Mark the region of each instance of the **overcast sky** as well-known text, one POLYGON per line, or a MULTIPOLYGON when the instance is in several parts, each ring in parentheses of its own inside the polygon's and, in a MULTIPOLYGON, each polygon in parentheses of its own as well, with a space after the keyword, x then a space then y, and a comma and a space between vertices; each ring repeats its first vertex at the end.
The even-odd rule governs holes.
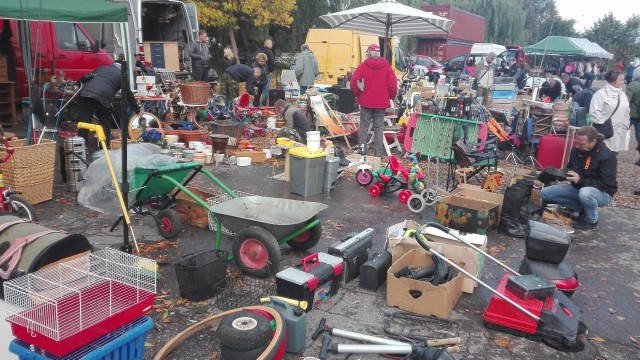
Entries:
POLYGON ((614 17, 621 22, 625 22, 634 12, 640 15, 640 8, 638 0, 585 0, 581 1, 571 0, 556 0, 556 5, 559 15, 563 18, 576 20, 575 30, 581 32, 590 27, 599 19, 600 19, 610 12, 613 13, 614 17))

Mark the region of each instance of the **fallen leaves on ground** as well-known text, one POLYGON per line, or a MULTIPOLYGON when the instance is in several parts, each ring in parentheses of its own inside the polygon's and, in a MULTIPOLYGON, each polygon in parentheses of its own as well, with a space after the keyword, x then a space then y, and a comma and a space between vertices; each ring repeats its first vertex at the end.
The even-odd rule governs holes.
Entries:
POLYGON ((493 247, 490 247, 487 251, 487 253, 495 257, 496 256, 503 250, 505 249, 504 243, 493 247))
POLYGON ((495 344, 504 348, 511 352, 513 352, 513 346, 512 342, 508 339, 504 337, 499 336, 495 338, 494 341, 495 344))
POLYGON ((595 337, 591 337, 591 340, 597 343, 605 343, 606 341, 605 339, 599 336, 593 336, 595 337))

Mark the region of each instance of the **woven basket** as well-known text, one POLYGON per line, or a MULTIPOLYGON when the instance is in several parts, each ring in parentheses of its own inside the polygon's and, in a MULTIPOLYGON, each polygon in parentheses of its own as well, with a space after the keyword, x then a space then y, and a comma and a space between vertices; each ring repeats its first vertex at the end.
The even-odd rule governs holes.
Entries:
MULTIPOLYGON (((122 141, 121 139, 117 139, 115 140, 111 140, 110 143, 110 149, 113 150, 117 150, 122 148, 122 141)), ((131 139, 127 139, 127 144, 131 144, 136 143, 136 140, 131 139)))
POLYGON ((192 131, 184 131, 183 133, 184 141, 187 145, 191 141, 198 141, 205 142, 210 141, 209 135, 210 136, 209 132, 205 130, 194 130, 192 131))
MULTIPOLYGON (((43 140, 40 144, 34 145, 27 145, 26 139, 12 140, 8 142, 15 149, 13 155, 6 163, 0 164, 0 170, 3 175, 5 185, 11 186, 18 191, 22 192, 21 196, 33 204, 35 204, 52 199, 53 191, 54 170, 57 145, 55 141, 47 140, 43 140)), ((4 147, 0 147, 0 157, 4 156, 6 152, 4 147)))
POLYGON ((205 82, 197 82, 193 83, 185 83, 179 84, 180 91, 183 103, 193 105, 200 105, 207 104, 209 97, 210 87, 209 83, 205 82))

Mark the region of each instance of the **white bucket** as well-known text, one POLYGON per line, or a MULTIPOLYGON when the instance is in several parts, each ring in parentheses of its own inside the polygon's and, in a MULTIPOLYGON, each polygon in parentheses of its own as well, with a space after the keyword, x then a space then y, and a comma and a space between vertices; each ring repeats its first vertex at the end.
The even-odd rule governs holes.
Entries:
POLYGON ((272 157, 271 150, 269 149, 263 149, 263 151, 265 154, 265 159, 271 159, 272 157))
POLYGON ((212 150, 208 149, 206 149, 202 152, 205 154, 205 164, 210 164, 212 163, 213 155, 212 150))
POLYGON ((268 117, 267 120, 267 128, 271 129, 275 129, 276 127, 276 118, 274 117, 268 117))
MULTIPOLYGON (((213 155, 213 156, 216 166, 221 162, 222 162, 224 158, 224 154, 218 153, 214 154, 213 155)), ((231 163, 231 158, 229 162, 231 163)))
POLYGON ((178 142, 179 136, 177 135, 165 135, 165 139, 167 143, 167 145, 170 145, 178 142))
POLYGON ((237 157, 237 165, 240 166, 250 166, 251 164, 251 157, 237 157))
POLYGON ((320 141, 319 139, 315 140, 311 140, 307 139, 307 147, 310 153, 311 152, 315 152, 319 150, 320 148, 320 141))
POLYGON ((320 141, 320 131, 310 131, 306 133, 307 137, 307 142, 309 142, 309 140, 315 140, 320 141))

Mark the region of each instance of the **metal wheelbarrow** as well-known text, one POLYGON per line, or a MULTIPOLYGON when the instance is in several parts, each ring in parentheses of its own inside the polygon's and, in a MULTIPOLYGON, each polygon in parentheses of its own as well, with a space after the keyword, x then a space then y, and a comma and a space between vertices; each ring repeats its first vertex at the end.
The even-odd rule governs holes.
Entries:
POLYGON ((236 262, 248 275, 259 276, 275 275, 278 270, 280 258, 280 245, 286 243, 294 249, 299 250, 307 250, 313 247, 319 242, 321 235, 321 225, 317 213, 327 208, 326 204, 304 201, 257 196, 234 197, 233 199, 209 207, 216 223, 216 249, 220 248, 221 229, 223 224, 228 229, 235 232, 232 253, 236 262))

